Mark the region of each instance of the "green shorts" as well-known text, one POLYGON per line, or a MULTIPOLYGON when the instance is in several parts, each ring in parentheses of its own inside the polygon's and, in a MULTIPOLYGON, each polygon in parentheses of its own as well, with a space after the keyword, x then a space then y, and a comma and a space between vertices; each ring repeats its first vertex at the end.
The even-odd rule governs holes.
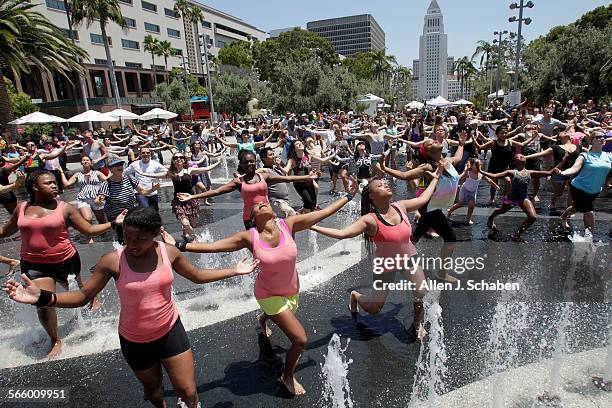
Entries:
POLYGON ((267 298, 261 299, 256 299, 265 314, 269 316, 273 316, 279 314, 285 310, 289 309, 295 314, 298 307, 299 301, 299 293, 291 296, 272 296, 267 298))

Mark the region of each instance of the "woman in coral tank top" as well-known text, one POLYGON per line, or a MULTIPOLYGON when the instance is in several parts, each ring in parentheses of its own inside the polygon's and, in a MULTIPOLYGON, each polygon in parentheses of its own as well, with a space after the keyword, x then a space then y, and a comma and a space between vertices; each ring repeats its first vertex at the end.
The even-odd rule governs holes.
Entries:
POLYGON ((230 269, 197 269, 173 246, 154 240, 161 230, 161 217, 154 208, 132 208, 125 217, 123 232, 125 246, 102 256, 91 277, 80 290, 56 294, 43 289, 37 282, 23 275, 24 286, 13 280, 8 281, 6 291, 11 299, 21 303, 68 308, 81 307, 104 289, 110 279, 114 279, 120 299, 119 336, 123 356, 143 386, 145 398, 157 407, 166 407, 162 382, 162 366, 166 371, 177 394, 189 408, 199 407, 199 398, 196 390, 194 361, 188 338, 179 316, 177 308, 172 297, 173 270, 190 281, 201 284, 250 273, 257 267, 260 261, 246 262, 246 258, 230 269))
MULTIPOLYGON (((10 236, 19 231, 21 236, 21 271, 41 288, 55 293, 57 282, 68 288, 67 276, 72 274, 76 276, 77 283, 82 286, 80 278, 81 264, 78 252, 70 240, 68 233, 68 224, 72 226, 84 235, 97 236, 111 229, 111 223, 93 225, 83 218, 79 211, 71 205, 57 199, 58 188, 55 176, 47 171, 30 173, 26 181, 26 187, 30 195, 30 201, 19 203, 8 222, 0 228, 0 238, 10 236)), ((57 315, 54 308, 40 307, 37 310, 40 322, 50 338, 51 344, 48 354, 49 358, 57 357, 61 352, 62 345, 58 332, 57 315)), ((116 219, 117 224, 122 223, 123 215, 116 219)), ((92 307, 97 300, 92 297, 92 307)))
POLYGON ((333 214, 350 201, 358 191, 356 178, 351 178, 350 194, 332 203, 323 210, 289 217, 285 219, 277 219, 266 195, 254 197, 248 213, 254 227, 213 243, 187 243, 183 241, 175 242, 169 234, 162 232, 162 238, 167 242, 173 243, 182 250, 201 253, 224 252, 238 251, 245 248, 250 250, 259 262, 260 270, 255 283, 254 294, 263 312, 258 318, 264 336, 270 336, 271 332, 267 325, 267 319, 272 320, 287 336, 292 344, 286 354, 284 370, 280 380, 291 394, 300 395, 306 392, 294 377, 295 371, 299 359, 307 343, 307 337, 304 329, 295 315, 299 298, 299 280, 296 268, 297 248, 293 237, 297 232, 309 229, 313 225, 333 214))
MULTIPOLYGON (((376 248, 374 252, 375 257, 374 268, 373 289, 369 295, 364 295, 357 291, 351 291, 348 307, 352 316, 356 318, 359 307, 370 314, 377 314, 384 306, 389 291, 385 285, 394 282, 396 268, 391 269, 384 267, 384 262, 375 262, 398 256, 412 257, 417 254, 416 248, 411 241, 412 229, 407 214, 419 208, 430 199, 435 189, 440 175, 443 171, 441 167, 435 173, 427 172, 432 179, 426 190, 417 198, 391 202, 393 192, 388 182, 378 179, 373 180, 362 190, 361 212, 362 216, 353 223, 341 230, 316 226, 310 229, 327 236, 338 239, 352 238, 362 234, 369 250, 373 242, 376 248)), ((413 283, 415 289, 413 306, 414 312, 413 323, 408 330, 413 341, 425 334, 421 324, 423 318, 422 298, 427 291, 420 284, 426 279, 421 266, 412 264, 410 268, 401 270, 403 277, 413 283)))

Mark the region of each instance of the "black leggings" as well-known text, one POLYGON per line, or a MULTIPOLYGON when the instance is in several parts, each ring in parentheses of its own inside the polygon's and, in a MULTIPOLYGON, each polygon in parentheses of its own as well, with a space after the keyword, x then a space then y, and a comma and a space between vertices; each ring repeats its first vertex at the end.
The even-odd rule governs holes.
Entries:
POLYGON ((303 208, 312 211, 316 209, 317 203, 317 195, 314 186, 315 185, 303 183, 293 183, 295 189, 300 196, 303 202, 303 208))
POLYGON ((415 230, 413 234, 413 241, 415 242, 425 235, 430 228, 443 238, 444 242, 456 242, 456 236, 452 227, 442 210, 438 209, 432 211, 422 212, 415 230))

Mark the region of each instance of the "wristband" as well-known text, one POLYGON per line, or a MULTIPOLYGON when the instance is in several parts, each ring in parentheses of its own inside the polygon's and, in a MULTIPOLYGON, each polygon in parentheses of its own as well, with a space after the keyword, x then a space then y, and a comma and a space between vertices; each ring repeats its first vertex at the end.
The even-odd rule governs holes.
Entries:
POLYGON ((38 299, 34 305, 40 307, 46 306, 51 302, 52 298, 53 292, 40 289, 40 294, 38 299))
POLYGON ((352 201, 353 197, 353 195, 349 193, 344 197, 347 198, 348 202, 352 201))
POLYGON ((110 226, 112 229, 116 229, 118 224, 116 224, 118 223, 114 220, 110 222, 110 226))
POLYGON ((178 251, 185 252, 186 250, 187 240, 180 240, 175 243, 176 248, 180 250, 178 251))

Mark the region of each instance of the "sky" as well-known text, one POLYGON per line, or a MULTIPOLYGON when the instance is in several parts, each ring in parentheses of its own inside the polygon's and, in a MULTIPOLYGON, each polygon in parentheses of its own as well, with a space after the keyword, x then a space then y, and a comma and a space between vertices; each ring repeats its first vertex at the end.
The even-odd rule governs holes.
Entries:
MULTIPOLYGON (((311 0, 307 1, 289 0, 197 0, 200 2, 238 17, 264 31, 295 26, 301 26, 305 28, 308 21, 360 14, 372 14, 385 32, 387 53, 396 56, 399 63, 412 68, 412 60, 418 58, 419 48, 419 37, 422 33, 424 16, 431 0, 311 0)), ((448 36, 448 55, 457 59, 463 56, 471 57, 479 40, 492 41, 494 31, 505 30, 516 31, 518 23, 508 23, 508 18, 513 15, 518 15, 517 10, 509 10, 510 0, 437 0, 443 14, 445 30, 448 36)), ((524 17, 530 17, 534 21, 528 26, 523 25, 523 36, 527 42, 547 33, 552 27, 573 22, 585 13, 599 6, 607 6, 610 1, 590 0, 532 0, 536 6, 530 9, 525 9, 524 17)))

